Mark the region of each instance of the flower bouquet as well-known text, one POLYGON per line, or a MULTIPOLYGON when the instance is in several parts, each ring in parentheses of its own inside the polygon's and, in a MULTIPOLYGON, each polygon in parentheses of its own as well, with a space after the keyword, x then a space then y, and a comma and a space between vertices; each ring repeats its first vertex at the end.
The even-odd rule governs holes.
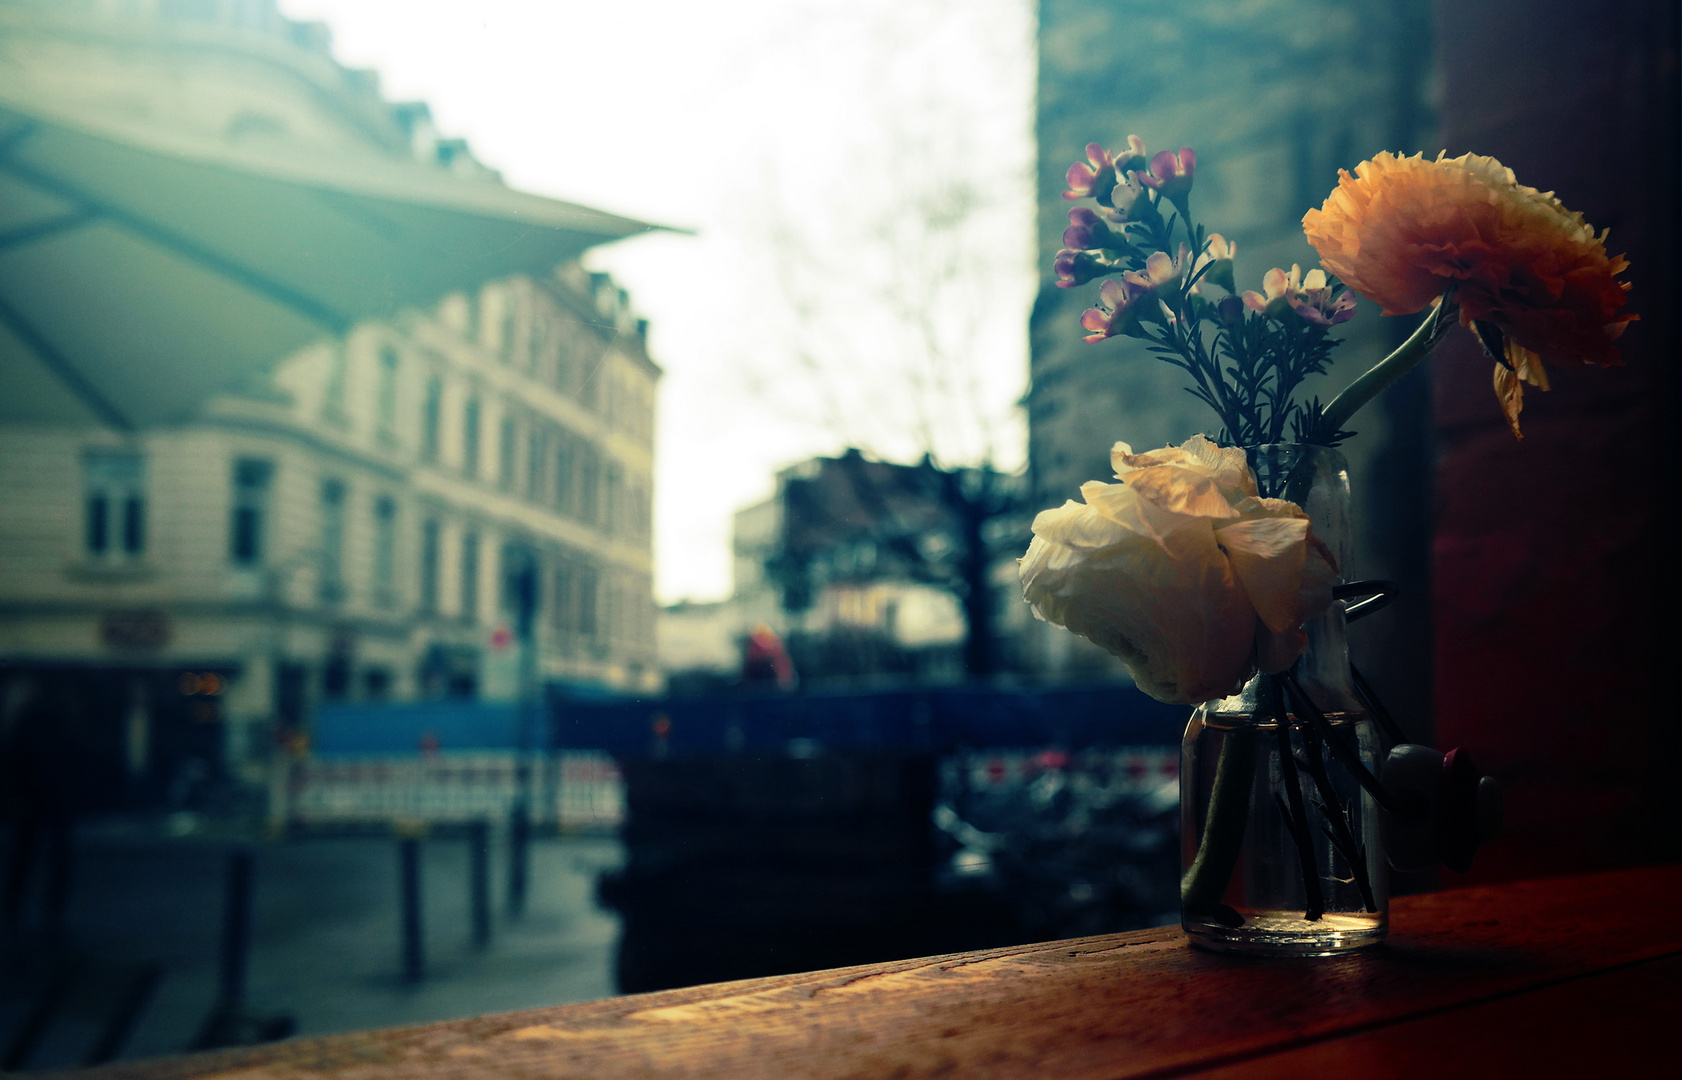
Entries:
POLYGON ((1428 354, 1457 324, 1475 334, 1492 360, 1495 399, 1517 438, 1525 385, 1547 390, 1547 365, 1618 365, 1617 339, 1635 315, 1625 312, 1624 258, 1607 256, 1605 238, 1550 194, 1522 185, 1494 158, 1380 154, 1358 166, 1302 224, 1324 266, 1268 270, 1258 290, 1237 290, 1234 245, 1190 216, 1197 157, 1190 148, 1151 155, 1133 135, 1117 153, 1093 143, 1067 174, 1070 223, 1053 266, 1062 288, 1100 281, 1097 304, 1080 317, 1088 343, 1128 336, 1188 375, 1191 392, 1215 411, 1220 429, 1144 454, 1119 441, 1111 453, 1116 483, 1084 483, 1080 499, 1038 514, 1020 575, 1036 616, 1085 637, 1123 659, 1140 689, 1165 702, 1197 704, 1182 749, 1183 922, 1193 942, 1214 948, 1315 955, 1374 944, 1386 932, 1386 865, 1413 870, 1442 862, 1461 871, 1499 823, 1499 795, 1464 753, 1409 745, 1348 659, 1344 624, 1377 608, 1395 591, 1388 583, 1351 581, 1347 467, 1337 449, 1353 414, 1428 354), (1393 316, 1425 315, 1405 342, 1326 403, 1299 394, 1306 380, 1326 373, 1359 294, 1393 316))

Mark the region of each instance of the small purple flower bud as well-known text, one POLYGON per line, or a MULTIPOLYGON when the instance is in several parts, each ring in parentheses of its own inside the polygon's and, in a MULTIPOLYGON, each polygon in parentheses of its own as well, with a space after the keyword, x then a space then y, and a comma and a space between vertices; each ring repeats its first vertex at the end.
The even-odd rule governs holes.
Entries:
POLYGON ((1098 213, 1087 207, 1076 207, 1069 212, 1070 225, 1063 234, 1063 242, 1066 248, 1085 250, 1098 249, 1115 249, 1127 246, 1125 239, 1116 235, 1098 213))
POLYGON ((1053 271, 1057 278, 1057 286, 1061 288, 1071 288, 1090 282, 1112 268, 1089 251, 1066 249, 1058 252, 1053 261, 1053 271))
POLYGON ((1349 320, 1355 315, 1356 298, 1351 292, 1344 292, 1334 300, 1301 298, 1293 300, 1291 306, 1301 318, 1316 325, 1330 327, 1349 320))
POLYGON ((1217 285, 1229 293, 1237 292, 1234 277, 1234 262, 1236 245, 1227 241, 1219 234, 1210 234, 1207 238, 1204 252, 1198 258, 1193 271, 1203 271, 1193 292, 1201 292, 1204 284, 1217 285))
POLYGON ((1195 152, 1188 146, 1177 153, 1165 150, 1158 153, 1151 159, 1150 173, 1140 173, 1139 178, 1142 183, 1157 190, 1159 196, 1172 202, 1184 212, 1184 203, 1191 190, 1195 171, 1195 152))
POLYGON ((1246 306, 1243 300, 1237 295, 1226 295, 1216 305, 1217 315, 1221 323, 1229 327, 1235 328, 1241 325, 1245 316, 1246 306))

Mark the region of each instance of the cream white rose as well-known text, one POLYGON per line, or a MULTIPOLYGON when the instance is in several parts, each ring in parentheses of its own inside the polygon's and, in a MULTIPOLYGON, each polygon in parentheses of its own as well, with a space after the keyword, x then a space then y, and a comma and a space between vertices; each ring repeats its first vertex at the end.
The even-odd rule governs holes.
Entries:
POLYGON ((1222 448, 1199 434, 1180 446, 1134 455, 1127 443, 1117 443, 1110 456, 1120 484, 1090 482, 1081 486, 1083 501, 1040 513, 1033 523, 1034 540, 1019 564, 1024 593, 1036 616, 1085 637, 1123 659, 1141 690, 1164 702, 1194 703, 1235 693, 1255 669, 1273 673, 1289 667, 1307 644, 1301 624, 1327 611, 1336 574, 1330 553, 1312 536, 1306 514, 1291 501, 1261 498, 1242 449, 1222 448))

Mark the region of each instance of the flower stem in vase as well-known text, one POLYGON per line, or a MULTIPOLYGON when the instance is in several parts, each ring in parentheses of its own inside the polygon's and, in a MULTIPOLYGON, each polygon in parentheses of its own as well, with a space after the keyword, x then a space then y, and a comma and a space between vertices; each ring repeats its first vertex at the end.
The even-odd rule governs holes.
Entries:
POLYGON ((1343 860, 1360 892, 1365 910, 1375 913, 1378 909, 1367 866, 1366 850, 1350 828, 1351 813, 1339 798, 1326 768, 1319 735, 1310 727, 1303 731, 1306 760, 1303 769, 1314 781, 1319 800, 1316 804, 1323 818, 1322 828, 1334 849, 1343 860))
MULTIPOLYGON (((1275 680, 1269 679, 1264 682, 1269 691, 1269 704, 1276 723, 1276 735, 1284 796, 1275 791, 1274 797, 1296 847, 1304 894, 1304 919, 1311 922, 1319 919, 1324 912, 1324 903, 1319 881, 1319 869, 1313 848, 1312 833, 1306 815, 1291 737, 1291 724, 1289 710, 1285 708, 1275 680)), ((1305 743, 1312 739, 1312 733, 1304 732, 1305 743)))
POLYGON ((1222 742, 1208 805, 1208 814, 1193 863, 1182 879, 1182 906, 1188 911, 1211 914, 1222 923, 1243 922, 1237 912, 1221 912, 1220 901, 1235 868, 1247 825, 1254 776, 1257 733, 1254 727, 1244 726, 1230 731, 1222 742))
POLYGON ((1290 673, 1286 672, 1279 677, 1291 697, 1295 708, 1323 735, 1334 754, 1378 804, 1387 811, 1405 818, 1410 814, 1383 786, 1378 779, 1360 759, 1358 751, 1342 740, 1323 713, 1312 701, 1290 673))

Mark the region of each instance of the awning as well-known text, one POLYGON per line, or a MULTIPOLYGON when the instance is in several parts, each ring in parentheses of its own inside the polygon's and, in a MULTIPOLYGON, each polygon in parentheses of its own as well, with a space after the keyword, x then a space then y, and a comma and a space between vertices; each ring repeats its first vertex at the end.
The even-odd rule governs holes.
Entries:
POLYGON ((314 340, 499 276, 517 273, 544 274, 594 245, 648 231, 655 226, 408 162, 362 154, 329 157, 277 147, 263 150, 188 138, 0 97, 0 420, 93 421, 125 429, 184 420, 210 395, 258 386, 273 363, 314 340))

